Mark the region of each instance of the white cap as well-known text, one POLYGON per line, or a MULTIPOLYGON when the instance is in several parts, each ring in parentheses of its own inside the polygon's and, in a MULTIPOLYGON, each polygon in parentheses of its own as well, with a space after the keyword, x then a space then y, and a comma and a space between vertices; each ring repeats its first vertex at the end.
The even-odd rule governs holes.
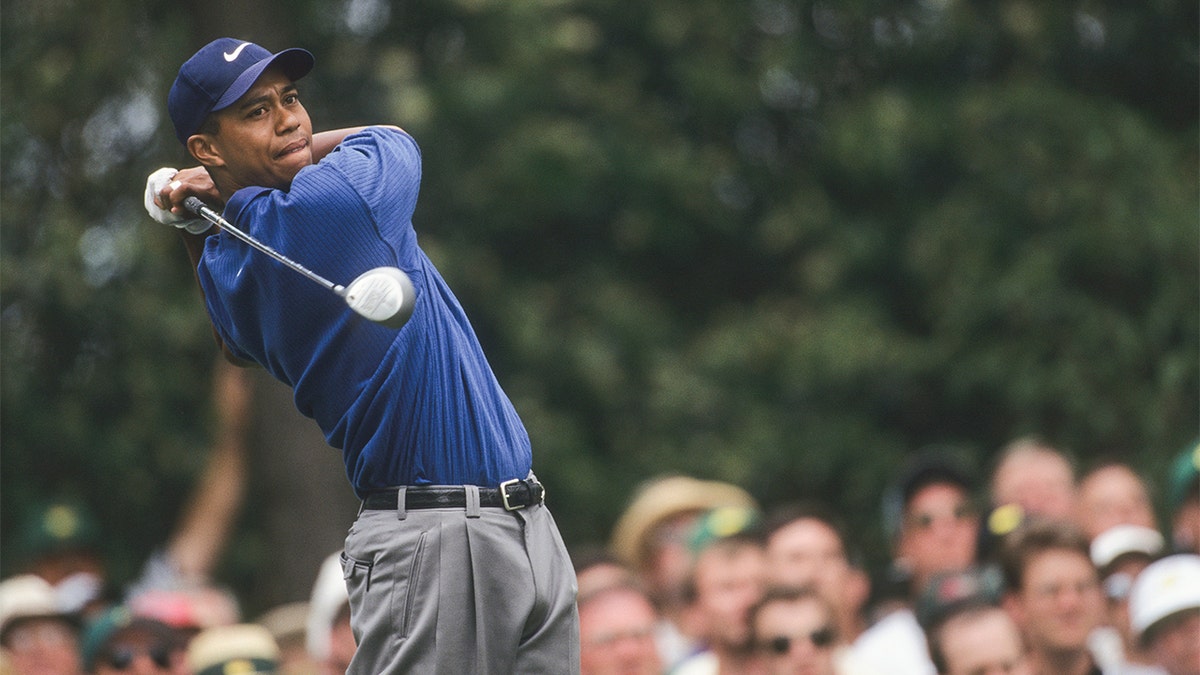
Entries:
POLYGON ((1145 568, 1138 576, 1131 591, 1129 603, 1130 623, 1135 635, 1141 640, 1146 631, 1160 621, 1178 612, 1191 609, 1200 609, 1200 556, 1192 554, 1177 554, 1162 559, 1145 568))
POLYGON ((186 661, 191 672, 201 675, 235 674, 242 675, 269 674, 276 673, 279 665, 280 653, 279 647, 270 633, 265 627, 255 624, 235 624, 206 628, 189 641, 187 650, 186 661))
POLYGON ((31 574, 26 574, 12 577, 0 583, 0 634, 4 633, 16 620, 39 617, 66 617, 67 613, 60 608, 54 588, 42 578, 31 574))
POLYGON ((329 656, 333 622, 349 599, 339 551, 332 554, 324 560, 315 581, 310 600, 306 634, 306 643, 309 654, 313 659, 324 660, 329 656))
POLYGON ((1121 556, 1132 553, 1139 553, 1156 559, 1165 549, 1165 539, 1157 530, 1137 525, 1117 525, 1106 530, 1094 538, 1090 547, 1090 556, 1094 565, 1102 570, 1121 556))

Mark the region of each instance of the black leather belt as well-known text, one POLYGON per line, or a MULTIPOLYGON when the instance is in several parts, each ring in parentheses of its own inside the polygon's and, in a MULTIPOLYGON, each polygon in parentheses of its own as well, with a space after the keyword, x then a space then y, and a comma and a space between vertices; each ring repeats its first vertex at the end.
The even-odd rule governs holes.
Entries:
MULTIPOLYGON (((503 483, 497 488, 479 488, 480 507, 502 508, 512 511, 545 501, 545 487, 535 479, 512 479, 503 483)), ((405 509, 465 508, 467 504, 466 489, 461 486, 410 486, 405 488, 405 509)), ((394 510, 398 508, 397 497, 399 489, 389 489, 367 494, 362 503, 362 510, 394 510)))

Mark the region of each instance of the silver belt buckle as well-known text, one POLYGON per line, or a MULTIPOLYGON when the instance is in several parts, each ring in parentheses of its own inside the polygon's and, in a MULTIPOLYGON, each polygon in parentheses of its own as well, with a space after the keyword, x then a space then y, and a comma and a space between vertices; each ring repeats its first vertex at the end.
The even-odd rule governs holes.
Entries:
POLYGON ((509 494, 507 488, 512 485, 521 483, 521 479, 510 479, 510 480, 502 482, 499 487, 503 508, 507 511, 513 511, 525 508, 525 505, 520 504, 516 505, 511 505, 509 501, 509 494))

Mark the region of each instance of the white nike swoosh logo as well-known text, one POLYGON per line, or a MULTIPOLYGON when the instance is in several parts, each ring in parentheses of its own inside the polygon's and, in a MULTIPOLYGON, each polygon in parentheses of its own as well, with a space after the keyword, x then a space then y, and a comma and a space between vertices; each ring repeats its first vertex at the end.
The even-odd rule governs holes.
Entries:
POLYGON ((244 42, 236 48, 232 53, 226 52, 223 53, 223 56, 226 61, 231 63, 236 60, 244 48, 251 43, 247 42, 244 42))

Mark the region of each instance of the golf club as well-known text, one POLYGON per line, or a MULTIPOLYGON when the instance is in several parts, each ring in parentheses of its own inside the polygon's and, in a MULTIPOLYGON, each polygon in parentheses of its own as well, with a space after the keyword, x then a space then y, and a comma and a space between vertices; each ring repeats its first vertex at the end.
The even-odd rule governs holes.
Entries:
POLYGON ((369 320, 391 328, 400 328, 406 323, 413 311, 416 297, 415 290, 408 276, 400 269, 388 266, 376 267, 361 274, 346 286, 339 285, 319 275, 235 227, 214 210, 203 203, 198 197, 187 197, 184 204, 187 209, 221 228, 225 232, 343 298, 350 309, 369 320))

